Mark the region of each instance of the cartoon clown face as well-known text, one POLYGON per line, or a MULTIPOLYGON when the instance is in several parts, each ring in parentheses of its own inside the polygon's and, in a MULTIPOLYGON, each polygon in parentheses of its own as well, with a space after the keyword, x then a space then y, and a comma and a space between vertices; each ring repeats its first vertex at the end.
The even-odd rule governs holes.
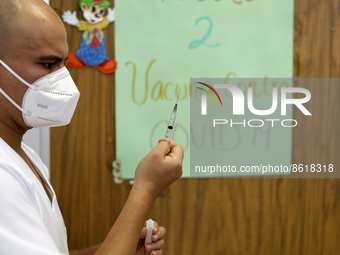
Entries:
POLYGON ((106 13, 107 6, 102 6, 102 2, 103 3, 106 1, 104 0, 94 0, 91 4, 81 3, 80 6, 83 13, 83 15, 84 19, 88 21, 92 25, 100 22, 103 21, 104 17, 106 13))

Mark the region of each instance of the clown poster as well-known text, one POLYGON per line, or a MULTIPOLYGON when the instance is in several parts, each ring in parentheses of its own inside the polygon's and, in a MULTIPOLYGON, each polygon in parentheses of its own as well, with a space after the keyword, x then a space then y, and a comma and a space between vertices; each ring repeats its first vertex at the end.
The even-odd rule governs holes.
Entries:
POLYGON ((80 31, 82 32, 80 46, 76 52, 70 52, 66 64, 71 67, 76 68, 84 68, 91 67, 105 74, 113 73, 116 69, 117 65, 115 59, 109 59, 106 55, 105 29, 113 22, 115 21, 115 10, 110 7, 110 2, 107 0, 79 0, 79 6, 83 14, 84 20, 79 20, 76 11, 67 11, 62 15, 63 21, 69 25, 74 26, 80 31))

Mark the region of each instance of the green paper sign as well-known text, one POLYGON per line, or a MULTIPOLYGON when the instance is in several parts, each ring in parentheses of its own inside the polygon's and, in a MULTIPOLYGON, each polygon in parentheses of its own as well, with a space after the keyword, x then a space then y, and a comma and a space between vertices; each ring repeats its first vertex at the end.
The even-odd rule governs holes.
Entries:
MULTIPOLYGON (((190 99, 199 96, 194 84, 190 84, 190 78, 275 78, 292 78, 293 66, 293 24, 294 4, 292 0, 285 1, 273 0, 199 0, 115 0, 116 19, 115 24, 115 49, 118 66, 116 73, 116 157, 121 163, 122 177, 126 179, 134 178, 134 172, 138 163, 165 135, 168 121, 180 88, 181 92, 178 105, 178 111, 173 139, 182 145, 186 151, 183 168, 185 178, 190 176, 190 99)), ((284 139, 288 141, 281 156, 289 160, 291 156, 291 132, 284 139)), ((240 153, 247 143, 237 146, 240 153)), ((259 86, 256 93, 260 93, 263 88, 259 86)))

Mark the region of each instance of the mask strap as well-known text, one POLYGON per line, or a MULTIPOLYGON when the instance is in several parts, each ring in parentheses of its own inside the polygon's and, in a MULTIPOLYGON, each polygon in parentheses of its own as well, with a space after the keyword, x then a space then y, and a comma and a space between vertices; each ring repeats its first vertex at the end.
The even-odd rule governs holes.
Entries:
MULTIPOLYGON (((35 87, 28 83, 24 80, 18 75, 8 66, 0 59, 0 64, 4 66, 8 71, 20 81, 26 85, 30 87, 35 87)), ((30 114, 18 105, 13 99, 9 97, 5 91, 0 88, 0 93, 8 99, 15 107, 26 115, 30 115, 30 114)))
POLYGON ((29 113, 22 108, 12 99, 0 88, 0 93, 4 96, 18 109, 26 115, 30 115, 29 113))
POLYGON ((34 86, 30 84, 23 79, 16 73, 6 64, 0 59, 0 64, 4 67, 15 77, 20 81, 26 85, 27 86, 34 89, 34 86))

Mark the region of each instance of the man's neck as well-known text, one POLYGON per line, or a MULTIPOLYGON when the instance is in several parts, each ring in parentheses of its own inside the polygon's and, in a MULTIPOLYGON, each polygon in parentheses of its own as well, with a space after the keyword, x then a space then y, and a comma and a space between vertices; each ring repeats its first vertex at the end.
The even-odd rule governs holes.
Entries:
POLYGON ((45 190, 49 199, 52 201, 52 196, 50 192, 48 190, 47 185, 43 180, 35 166, 26 154, 22 148, 21 145, 22 138, 26 131, 19 128, 13 128, 1 121, 0 122, 0 136, 17 154, 24 160, 27 165, 35 175, 45 190))
POLYGON ((0 120, 0 137, 15 151, 21 156, 22 156, 23 150, 22 152, 21 144, 22 138, 26 131, 22 129, 21 129, 17 126, 11 126, 0 120))

